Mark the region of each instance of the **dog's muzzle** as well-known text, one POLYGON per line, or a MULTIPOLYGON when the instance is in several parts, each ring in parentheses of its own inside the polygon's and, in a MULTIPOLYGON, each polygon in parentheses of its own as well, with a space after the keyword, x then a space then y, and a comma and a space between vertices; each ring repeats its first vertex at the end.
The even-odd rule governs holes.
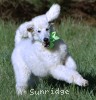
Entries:
POLYGON ((49 47, 50 46, 50 42, 48 38, 44 38, 43 42, 44 40, 44 47, 49 47))

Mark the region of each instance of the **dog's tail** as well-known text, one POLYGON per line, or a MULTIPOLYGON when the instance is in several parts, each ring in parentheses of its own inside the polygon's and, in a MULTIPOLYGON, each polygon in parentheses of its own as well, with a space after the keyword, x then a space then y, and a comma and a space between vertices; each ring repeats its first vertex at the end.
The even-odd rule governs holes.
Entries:
POLYGON ((20 43, 20 41, 24 39, 25 38, 30 37, 28 38, 32 38, 32 33, 31 35, 32 28, 33 24, 32 26, 32 21, 28 22, 26 22, 20 25, 18 29, 16 30, 15 41, 15 46, 20 43))
POLYGON ((60 5, 56 4, 53 4, 51 8, 47 11, 46 15, 48 20, 48 22, 55 20, 57 17, 58 19, 58 17, 60 13, 60 5))

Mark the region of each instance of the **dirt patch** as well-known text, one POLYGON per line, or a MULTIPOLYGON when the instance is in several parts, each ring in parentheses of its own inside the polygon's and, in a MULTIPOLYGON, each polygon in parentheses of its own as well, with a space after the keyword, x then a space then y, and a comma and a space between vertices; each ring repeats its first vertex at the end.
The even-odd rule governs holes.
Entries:
POLYGON ((77 20, 78 20, 82 21, 91 25, 96 25, 96 1, 94 2, 89 2, 81 1, 83 2, 78 2, 74 1, 76 2, 70 2, 66 4, 65 3, 61 3, 62 9, 62 16, 61 14, 62 18, 65 17, 66 18, 70 16, 71 17, 77 20))
POLYGON ((49 9, 46 7, 48 6, 44 6, 42 7, 36 8, 34 4, 29 3, 29 2, 24 0, 19 2, 17 2, 18 0, 17 1, 13 0, 12 2, 7 0, 3 1, 5 2, 0 3, 0 18, 6 21, 10 20, 14 20, 16 22, 21 22, 27 20, 31 20, 32 18, 45 12, 45 10, 49 9))
MULTIPOLYGON (((16 22, 21 22, 26 20, 30 20, 35 16, 45 13, 49 8, 50 3, 46 0, 47 1, 43 0, 42 1, 42 5, 38 7, 37 7, 33 4, 30 3, 26 1, 25 0, 17 3, 18 2, 10 2, 7 0, 1 3, 0 4, 0 16, 3 20, 7 21, 8 20, 14 20, 16 22)), ((79 2, 68 0, 66 3, 64 0, 60 0, 62 1, 58 3, 61 5, 61 20, 59 17, 59 21, 60 21, 64 18, 72 17, 74 19, 82 21, 91 25, 96 25, 96 1, 92 2, 87 2, 83 1, 79 2)))

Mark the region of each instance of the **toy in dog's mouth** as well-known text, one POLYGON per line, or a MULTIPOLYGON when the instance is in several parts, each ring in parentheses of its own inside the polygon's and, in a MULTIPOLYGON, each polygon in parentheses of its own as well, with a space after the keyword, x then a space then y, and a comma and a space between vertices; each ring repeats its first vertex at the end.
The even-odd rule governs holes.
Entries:
POLYGON ((44 47, 47 47, 51 49, 54 47, 55 41, 59 40, 60 38, 57 36, 55 31, 50 33, 50 38, 49 39, 47 38, 44 39, 44 47))

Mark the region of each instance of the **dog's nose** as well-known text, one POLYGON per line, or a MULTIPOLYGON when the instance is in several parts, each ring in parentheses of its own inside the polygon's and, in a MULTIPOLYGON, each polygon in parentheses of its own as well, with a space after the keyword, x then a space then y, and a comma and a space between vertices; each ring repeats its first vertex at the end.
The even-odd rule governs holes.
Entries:
POLYGON ((44 42, 48 42, 50 40, 48 38, 44 38, 44 42))

